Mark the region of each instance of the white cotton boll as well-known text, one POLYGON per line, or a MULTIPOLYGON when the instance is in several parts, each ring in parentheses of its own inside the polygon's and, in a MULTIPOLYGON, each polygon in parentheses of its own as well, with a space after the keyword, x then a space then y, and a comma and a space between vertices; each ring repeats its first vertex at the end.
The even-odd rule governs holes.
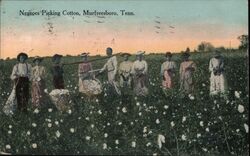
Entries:
POLYGON ((104 137, 107 138, 108 136, 107 132, 106 134, 105 132, 104 137))
POLYGON ((170 107, 168 105, 164 105, 164 109, 168 109, 170 107))
POLYGON ((103 147, 104 150, 107 149, 107 144, 105 143, 104 142, 103 147))
POLYGON ((72 112, 69 108, 68 113, 68 114, 72 114, 72 112))
POLYGON ((100 110, 98 110, 98 114, 100 114, 101 116, 102 112, 101 110, 100 110))
POLYGON ((117 144, 119 144, 119 140, 115 140, 115 144, 119 145, 117 144))
POLYGON ((147 131, 147 127, 144 127, 143 132, 144 133, 148 132, 147 131))
POLYGON ((34 111, 35 114, 38 114, 39 113, 39 109, 36 108, 34 111))
POLYGON ((197 138, 200 138, 201 136, 201 134, 199 132, 197 135, 197 138))
POLYGON ((49 107, 48 112, 52 112, 53 110, 54 109, 50 108, 49 107))
POLYGON ((11 147, 8 143, 5 147, 7 149, 11 149, 11 147))
POLYGON ((195 99, 193 95, 190 94, 188 95, 190 100, 194 100, 195 99))
POLYGON ((25 134, 30 135, 31 134, 30 131, 26 131, 28 132, 25 134))
POLYGON ((140 116, 143 114, 140 112, 137 114, 140 116))
POLYGON ((122 125, 122 122, 119 122, 118 125, 122 125))
POLYGON ((134 149, 136 146, 136 142, 134 140, 131 144, 131 145, 134 149))
POLYGON ((162 143, 165 143, 165 136, 164 136, 161 134, 159 134, 158 137, 157 142, 160 149, 161 149, 162 145, 162 143))
POLYGON ((97 104, 99 101, 97 98, 96 100, 97 104))
POLYGON ((171 124, 172 127, 176 126, 175 125, 174 121, 172 121, 171 124))
POLYGON ((207 133, 208 131, 209 133, 209 128, 208 127, 205 129, 207 133))
POLYGON ((108 121, 107 126, 110 126, 110 123, 108 121))
POLYGON ((35 127, 38 125, 36 123, 32 123, 32 126, 35 127))
POLYGON ((244 111, 244 106, 239 104, 238 107, 238 111, 241 113, 245 112, 244 111))
POLYGON ((127 111, 126 107, 123 107, 122 110, 123 113, 126 113, 127 111))
POLYGON ((134 125, 134 122, 129 123, 132 125, 134 125))
POLYGON ((183 141, 184 139, 184 142, 187 138, 185 137, 187 136, 183 134, 181 137, 183 141))
POLYGON ((240 92, 236 91, 234 93, 235 97, 239 99, 240 97, 240 92))
POLYGON ((203 127, 204 126, 203 121, 200 121, 200 126, 203 127))
POLYGON ((44 89, 44 92, 48 94, 48 89, 44 89))
POLYGON ((153 156, 157 156, 157 153, 153 153, 153 156))
POLYGON ((37 144, 35 143, 33 143, 32 146, 32 148, 36 149, 37 148, 37 144))
POLYGON ((12 134, 12 131, 10 130, 9 129, 8 134, 12 134))
POLYGON ((12 127, 12 125, 9 125, 10 130, 12 127))
POLYGON ((57 129, 56 133, 56 137, 58 138, 62 135, 61 134, 57 129))
POLYGON ((204 88, 206 86, 203 82, 202 85, 204 88))
POLYGON ((151 146, 151 142, 149 142, 145 145, 148 147, 151 146))
POLYGON ((206 148, 202 148, 203 151, 207 152, 207 149, 206 148))
POLYGON ((158 110, 155 110, 156 115, 158 112, 158 110))
POLYGON ((75 129, 74 128, 70 128, 70 132, 73 133, 75 132, 75 129))
POLYGON ((94 124, 91 124, 91 128, 94 128, 94 124))
POLYGON ((135 104, 138 106, 140 106, 140 103, 138 102, 135 104))
POLYGON ((182 120, 183 124, 186 120, 186 116, 183 116, 182 120))
POLYGON ((54 122, 56 123, 54 124, 59 125, 59 122, 57 121, 54 122))
POLYGON ((92 138, 90 136, 86 136, 85 138, 86 140, 90 140, 92 138))
POLYGON ((51 128, 52 126, 52 124, 50 123, 48 123, 48 127, 51 128))
POLYGON ((249 132, 249 128, 247 124, 245 122, 244 127, 247 134, 249 132))
POLYGON ((85 120, 89 121, 89 117, 86 117, 85 120))
POLYGON ((164 110, 163 115, 166 115, 166 112, 164 110))
POLYGON ((238 129, 236 129, 237 134, 240 130, 238 129))
POLYGON ((148 134, 152 134, 152 131, 149 131, 148 134))
POLYGON ((156 124, 159 124, 160 122, 160 120, 158 119, 156 119, 156 124))

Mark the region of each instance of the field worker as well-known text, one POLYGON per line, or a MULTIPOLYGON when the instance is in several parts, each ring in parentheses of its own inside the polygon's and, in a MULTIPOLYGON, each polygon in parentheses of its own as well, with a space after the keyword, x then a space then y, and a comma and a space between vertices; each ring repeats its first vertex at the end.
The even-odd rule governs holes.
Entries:
POLYGON ((176 64, 175 62, 171 60, 172 56, 171 52, 166 52, 165 56, 166 60, 161 66, 161 75, 163 79, 162 83, 163 89, 171 89, 173 86, 173 77, 176 70, 176 64))
POLYGON ((131 88, 132 76, 131 77, 132 66, 133 64, 130 60, 129 62, 129 57, 132 55, 128 53, 124 53, 120 55, 124 58, 124 61, 120 63, 119 68, 120 84, 121 87, 127 87, 131 88))
POLYGON ((17 57, 18 62, 13 68, 12 75, 11 73, 11 78, 14 82, 16 86, 16 91, 17 105, 17 109, 20 111, 26 112, 29 98, 29 84, 31 80, 31 75, 32 67, 30 64, 26 63, 27 58, 28 60, 28 56, 27 54, 22 52, 23 53, 19 53, 17 57))
POLYGON ((190 54, 188 52, 184 52, 182 55, 183 61, 180 66, 180 90, 184 92, 185 93, 189 94, 193 93, 194 87, 193 75, 195 70, 196 70, 196 65, 193 61, 189 60, 190 54))
POLYGON ((64 89, 64 83, 63 72, 64 74, 63 68, 61 62, 62 55, 56 54, 52 57, 52 59, 53 65, 51 69, 52 74, 53 78, 53 84, 55 89, 64 89))
POLYGON ((79 56, 81 56, 83 60, 83 63, 79 64, 78 68, 79 84, 79 92, 83 92, 83 93, 85 92, 85 88, 87 88, 83 85, 87 85, 83 83, 84 80, 88 80, 92 79, 94 75, 91 73, 88 72, 92 70, 92 65, 89 61, 88 63, 88 57, 89 53, 83 53, 79 56))
POLYGON ((45 80, 46 74, 45 67, 40 65, 43 60, 43 58, 37 57, 35 57, 33 61, 33 62, 35 65, 32 69, 32 103, 34 107, 39 107, 44 103, 45 95, 44 91, 45 87, 45 80))
POLYGON ((107 71, 108 75, 108 80, 109 84, 113 87, 118 95, 121 95, 121 93, 118 87, 118 85, 116 81, 115 82, 115 77, 117 73, 117 60, 116 56, 114 56, 112 55, 113 51, 112 48, 108 47, 106 50, 106 53, 109 58, 105 65, 104 64, 103 68, 98 72, 101 73, 105 71, 107 71))
POLYGON ((218 50, 215 50, 215 52, 214 57, 210 59, 209 66, 209 71, 211 72, 210 81, 210 95, 217 95, 221 93, 224 94, 226 90, 225 78, 224 71, 224 62, 223 58, 218 50))
POLYGON ((134 91, 137 96, 146 96, 148 93, 148 89, 147 87, 148 77, 147 78, 148 67, 147 63, 144 59, 143 61, 143 56, 145 52, 141 51, 138 51, 136 54, 136 61, 133 63, 132 68, 132 73, 134 77, 134 91))

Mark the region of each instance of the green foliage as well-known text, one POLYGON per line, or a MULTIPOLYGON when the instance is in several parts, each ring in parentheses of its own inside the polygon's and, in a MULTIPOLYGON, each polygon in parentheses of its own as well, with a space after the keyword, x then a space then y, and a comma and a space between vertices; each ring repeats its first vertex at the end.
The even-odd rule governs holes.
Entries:
MULTIPOLYGON (((243 52, 236 53, 222 53, 225 57, 226 76, 229 86, 229 92, 228 99, 217 97, 209 98, 209 81, 208 64, 211 57, 211 53, 192 53, 191 57, 196 63, 198 68, 195 74, 195 87, 194 100, 188 96, 182 97, 179 93, 179 76, 177 71, 175 78, 175 87, 172 91, 164 93, 160 88, 161 82, 161 78, 159 74, 161 64, 164 60, 163 55, 156 54, 147 55, 145 58, 149 65, 149 73, 150 83, 149 88, 150 94, 146 97, 135 97, 132 91, 127 92, 127 95, 119 96, 114 96, 106 84, 104 84, 104 92, 99 96, 93 99, 89 99, 78 93, 78 88, 77 65, 65 66, 65 78, 66 88, 71 91, 72 102, 74 106, 71 111, 62 114, 57 111, 55 107, 48 98, 42 109, 39 109, 39 113, 34 112, 35 109, 30 106, 28 114, 18 113, 12 117, 7 117, 0 111, 0 151, 16 154, 132 154, 142 155, 156 153, 160 155, 227 155, 231 154, 236 155, 247 155, 249 146, 248 141, 248 134, 244 128, 244 124, 248 124, 249 102, 249 96, 247 85, 248 80, 246 59, 243 52), (157 138, 159 134, 165 135, 165 142, 163 146, 160 150, 157 143, 157 138), (243 114, 238 111, 239 104, 245 108, 243 114), (240 93, 240 97, 235 97, 235 92, 240 93), (132 142, 136 143, 136 147, 132 147, 132 142), (6 149, 6 145, 11 145, 10 149, 6 149), (38 148, 34 148, 35 143, 38 148), (47 111, 51 108, 52 112, 47 111), (107 149, 104 148, 106 143, 107 149)), ((9 79, 15 60, 0 62, 0 108, 1 110, 12 88, 10 79, 9 79)), ((49 71, 51 64, 50 58, 46 58, 42 64, 48 69, 47 88, 50 92, 52 88, 51 75, 49 71)), ((62 61, 67 62, 79 61, 80 57, 67 57, 62 61)), ((92 63, 95 69, 102 67, 105 60, 92 63)), ((174 54, 173 59, 180 65, 180 54, 174 54)), ((103 83, 107 81, 106 75, 102 75, 98 77, 103 83)), ((136 59, 132 55, 131 60, 136 59)), ((100 58, 99 56, 90 59, 100 58)), ((117 60, 121 61, 120 56, 117 60)))

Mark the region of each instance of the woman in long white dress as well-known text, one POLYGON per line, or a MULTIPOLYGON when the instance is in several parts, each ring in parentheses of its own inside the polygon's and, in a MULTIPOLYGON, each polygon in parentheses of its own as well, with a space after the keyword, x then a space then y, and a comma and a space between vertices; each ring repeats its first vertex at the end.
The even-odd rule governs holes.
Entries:
POLYGON ((224 62, 223 58, 218 50, 217 52, 216 50, 214 57, 210 59, 209 66, 209 71, 211 72, 210 81, 210 95, 214 95, 223 94, 225 93, 227 89, 226 85, 226 81, 224 71, 225 73, 224 66, 224 62))
POLYGON ((134 77, 134 91, 137 96, 146 96, 148 93, 147 82, 148 84, 148 75, 147 77, 148 67, 147 63, 144 59, 143 61, 143 55, 145 52, 140 51, 135 55, 137 55, 137 59, 133 64, 132 69, 132 73, 134 77))

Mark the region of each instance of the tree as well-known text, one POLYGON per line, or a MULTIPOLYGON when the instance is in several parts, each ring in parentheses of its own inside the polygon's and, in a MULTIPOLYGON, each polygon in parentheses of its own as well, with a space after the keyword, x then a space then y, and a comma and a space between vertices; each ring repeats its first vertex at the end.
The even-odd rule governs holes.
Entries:
POLYGON ((222 52, 225 52, 226 51, 225 47, 222 46, 217 48, 216 49, 222 52))
POLYGON ((197 48, 198 50, 198 51, 202 52, 206 52, 211 51, 215 48, 214 47, 211 43, 203 41, 203 42, 200 43, 197 48))
POLYGON ((187 47, 185 52, 190 52, 190 48, 188 47, 187 47))
POLYGON ((248 39, 248 35, 242 35, 237 38, 239 39, 241 43, 239 47, 239 49, 247 49, 248 47, 248 43, 249 43, 248 39))

